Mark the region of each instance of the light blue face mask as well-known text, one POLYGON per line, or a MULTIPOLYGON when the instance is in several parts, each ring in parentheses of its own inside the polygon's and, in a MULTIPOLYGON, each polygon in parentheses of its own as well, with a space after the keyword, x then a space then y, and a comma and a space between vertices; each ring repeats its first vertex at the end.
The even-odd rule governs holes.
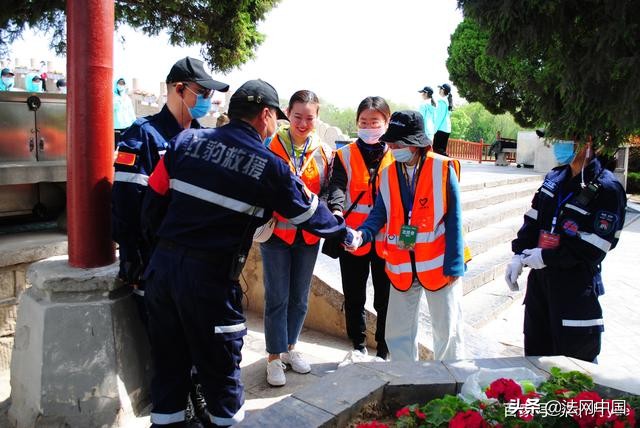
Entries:
POLYGON ((403 147, 405 148, 393 149, 392 148, 392 153, 394 157, 397 162, 404 163, 408 162, 412 159, 414 155, 410 148, 408 147, 403 147))
POLYGON ((194 119, 202 118, 208 113, 211 107, 212 102, 211 97, 207 98, 198 93, 196 103, 193 107, 189 108, 190 115, 194 119))
POLYGON ((2 81, 4 85, 7 90, 13 87, 15 81, 13 77, 2 77, 2 81))
POLYGON ((575 156, 575 150, 573 142, 560 142, 560 141, 553 144, 553 152, 555 157, 557 161, 560 165, 565 165, 571 163, 575 156))

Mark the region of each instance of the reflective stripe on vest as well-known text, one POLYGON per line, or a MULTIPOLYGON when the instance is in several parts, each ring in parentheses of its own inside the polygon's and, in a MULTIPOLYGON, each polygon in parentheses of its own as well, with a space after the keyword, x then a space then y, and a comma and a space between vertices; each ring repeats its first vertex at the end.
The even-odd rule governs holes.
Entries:
MULTIPOLYGON (((314 150, 305 152, 305 160, 303 164, 300 177, 308 190, 317 195, 320 193, 323 186, 327 182, 328 178, 329 159, 330 153, 326 154, 322 142, 314 150)), ((285 219, 277 213, 274 214, 278 221, 273 233, 285 242, 290 245, 294 242, 297 229, 297 227, 285 219)), ((272 151, 287 163, 292 173, 297 174, 297 172, 290 155, 286 150, 284 143, 280 140, 280 136, 276 134, 269 147, 272 151)), ((302 232, 303 238, 306 244, 311 245, 317 243, 320 238, 304 230, 302 232)))
MULTIPOLYGON (((448 163, 452 163, 457 173, 459 169, 457 162, 429 151, 419 172, 410 223, 419 229, 414 250, 416 274, 420 283, 428 290, 435 291, 447 285, 448 279, 443 270, 445 247, 445 235, 444 216, 447 210, 446 194, 448 183, 448 163)), ((385 228, 384 252, 386 261, 385 269, 394 287, 402 291, 408 290, 413 282, 413 273, 411 262, 410 251, 398 248, 397 241, 401 227, 405 222, 405 211, 402 201, 398 177, 397 162, 382 172, 380 190, 387 212, 387 222, 385 228)))
MULTIPOLYGON (((347 177, 347 185, 345 193, 345 204, 343 212, 349 209, 353 203, 364 190, 365 194, 359 199, 358 203, 344 221, 347 226, 355 229, 363 223, 369 214, 375 202, 372 197, 372 190, 369 183, 370 179, 370 174, 360 150, 355 142, 342 147, 336 152, 344 167, 347 177)), ((378 171, 381 171, 394 162, 393 156, 390 149, 386 151, 378 166, 378 171)), ((371 243, 367 243, 350 254, 358 256, 368 254, 371 248, 371 243)), ((383 239, 380 233, 376 237, 376 242, 383 239)), ((375 182, 378 191, 380 179, 375 182)), ((377 243, 375 248, 379 249, 377 243)))

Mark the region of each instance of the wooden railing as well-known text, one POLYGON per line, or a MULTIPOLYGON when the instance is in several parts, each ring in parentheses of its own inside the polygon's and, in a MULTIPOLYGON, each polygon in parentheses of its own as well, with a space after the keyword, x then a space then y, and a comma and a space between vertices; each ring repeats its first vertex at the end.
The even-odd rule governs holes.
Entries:
POLYGON ((495 162, 495 157, 489 154, 490 144, 484 144, 483 138, 479 142, 475 142, 458 139, 448 139, 447 153, 450 157, 458 159, 478 161, 479 163, 488 161, 495 162))

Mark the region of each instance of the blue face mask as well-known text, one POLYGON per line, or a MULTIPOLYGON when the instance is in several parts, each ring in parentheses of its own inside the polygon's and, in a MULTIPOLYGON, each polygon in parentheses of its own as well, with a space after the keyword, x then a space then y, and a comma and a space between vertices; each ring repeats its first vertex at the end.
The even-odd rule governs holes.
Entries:
POLYGON ((413 158, 414 154, 409 147, 403 147, 405 148, 393 149, 392 148, 392 152, 394 157, 397 162, 404 163, 408 162, 413 158))
POLYGON ((193 107, 189 108, 190 115, 194 119, 202 118, 208 113, 211 107, 212 102, 211 98, 206 98, 198 93, 196 103, 193 107))
POLYGON ((12 77, 2 77, 2 81, 6 89, 9 89, 13 87, 14 83, 14 78, 12 77))
POLYGON ((561 165, 565 165, 571 163, 575 156, 575 150, 573 142, 557 142, 553 144, 553 149, 554 155, 557 161, 561 165))

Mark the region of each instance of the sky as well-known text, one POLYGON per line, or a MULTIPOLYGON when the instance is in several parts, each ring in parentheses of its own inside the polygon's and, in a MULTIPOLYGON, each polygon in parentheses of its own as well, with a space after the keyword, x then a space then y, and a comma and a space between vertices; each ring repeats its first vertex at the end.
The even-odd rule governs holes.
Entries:
MULTIPOLYGON (((343 108, 350 107, 355 108, 364 97, 372 95, 380 95, 393 102, 417 106, 420 102, 418 89, 450 82, 446 67, 447 51, 451 35, 462 19, 455 0, 282 0, 259 25, 259 30, 266 35, 266 39, 256 52, 255 59, 226 74, 212 73, 214 78, 230 84, 232 91, 248 79, 262 78, 272 84, 283 99, 288 99, 293 92, 302 89, 312 89, 324 101, 343 108)), ((157 94, 172 64, 184 56, 199 57, 200 46, 176 47, 169 45, 166 33, 150 38, 129 27, 122 27, 114 35, 114 74, 138 80, 140 89, 157 94)), ((43 35, 29 32, 12 46, 12 58, 54 61, 54 68, 64 71, 65 61, 48 50, 48 43, 43 43, 43 35)))

